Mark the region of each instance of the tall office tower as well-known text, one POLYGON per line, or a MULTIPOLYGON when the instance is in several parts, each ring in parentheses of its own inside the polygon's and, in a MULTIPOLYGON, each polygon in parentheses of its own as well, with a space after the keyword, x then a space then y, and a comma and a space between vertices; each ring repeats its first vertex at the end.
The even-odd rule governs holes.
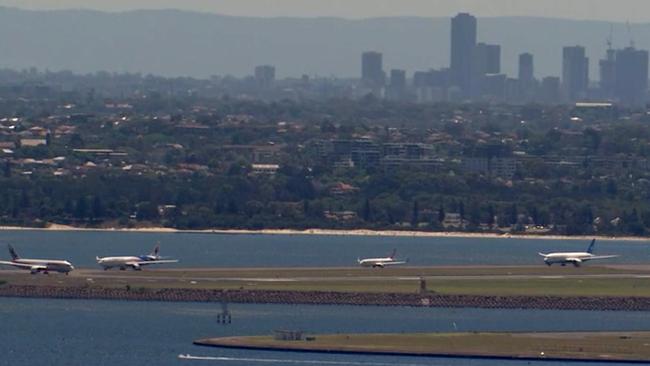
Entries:
POLYGON ((540 98, 542 102, 550 104, 557 104, 560 100, 561 85, 560 78, 556 77, 546 77, 542 79, 541 92, 540 98))
POLYGON ((272 85, 275 80, 275 73, 276 71, 274 66, 268 65, 262 65, 255 67, 254 73, 255 71, 255 79, 259 87, 268 87, 272 86, 272 85))
POLYGON ((406 74, 405 70, 396 69, 392 69, 390 73, 390 81, 388 91, 388 96, 390 99, 401 100, 405 98, 406 92, 406 74))
POLYGON ((474 48, 472 54, 472 76, 470 90, 470 95, 473 99, 479 97, 486 92, 485 85, 486 79, 486 75, 494 75, 500 73, 500 52, 501 50, 499 45, 493 45, 482 43, 478 43, 474 48))
POLYGON ((514 100, 521 103, 528 103, 533 101, 535 97, 537 86, 534 76, 534 59, 532 54, 528 53, 523 53, 519 55, 519 63, 518 78, 516 82, 517 86, 517 93, 513 94, 508 100, 514 100))
POLYGON ((462 93, 466 96, 469 96, 471 88, 472 72, 473 61, 472 60, 472 54, 476 45, 477 35, 477 21, 475 17, 466 13, 461 13, 451 19, 451 60, 450 65, 452 77, 452 83, 460 88, 462 93))
POLYGON ((406 74, 405 70, 396 69, 392 69, 390 75, 390 85, 392 88, 405 89, 406 87, 406 74))
POLYGON ((501 69, 501 49, 500 45, 495 45, 482 43, 478 43, 474 49, 473 57, 475 62, 474 68, 474 72, 480 75, 489 74, 499 74, 501 69))
POLYGON ((607 98, 613 98, 615 93, 616 75, 616 51, 608 48, 606 58, 599 61, 600 80, 599 84, 602 97, 607 98))
POLYGON ((565 96, 570 101, 575 101, 586 97, 589 81, 588 77, 589 71, 589 61, 585 54, 585 48, 580 46, 563 47, 563 59, 562 80, 562 84, 565 96))
POLYGON ((534 62, 533 55, 529 53, 523 53, 519 55, 519 67, 518 78, 521 83, 532 83, 534 79, 534 62))
POLYGON ((648 78, 648 51, 644 50, 638 50, 632 47, 616 51, 615 62, 615 92, 618 99, 623 103, 629 105, 644 105, 647 100, 648 78))
POLYGON ((362 54, 362 81, 365 86, 373 88, 380 88, 384 86, 385 82, 385 75, 383 68, 382 53, 369 51, 362 54))

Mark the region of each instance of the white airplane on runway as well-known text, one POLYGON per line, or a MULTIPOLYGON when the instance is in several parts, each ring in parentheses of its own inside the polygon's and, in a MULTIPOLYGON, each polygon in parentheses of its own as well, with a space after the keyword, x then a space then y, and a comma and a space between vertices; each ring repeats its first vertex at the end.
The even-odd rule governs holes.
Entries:
POLYGON ((375 258, 357 259, 358 264, 363 267, 382 268, 387 267, 385 266, 399 265, 408 263, 408 259, 402 260, 396 260, 396 249, 394 249, 390 256, 383 258, 375 258))
POLYGON ((153 252, 148 255, 134 256, 125 256, 105 257, 101 258, 96 256, 96 262, 106 270, 116 267, 120 268, 120 270, 125 270, 130 267, 134 270, 142 270, 141 266, 157 264, 175 263, 179 260, 163 260, 159 253, 160 250, 159 245, 155 245, 153 252))
POLYGON ((12 246, 8 245, 9 252, 12 257, 12 261, 0 261, 0 265, 4 265, 13 266, 21 269, 30 270, 31 274, 36 274, 40 272, 47 274, 51 271, 63 273, 68 275, 70 271, 74 270, 74 266, 68 261, 64 260, 42 259, 30 259, 20 258, 12 246))
POLYGON ((558 263, 564 266, 567 264, 572 264, 576 267, 578 267, 584 262, 591 260, 596 260, 614 258, 619 256, 617 255, 613 255, 597 256, 593 254, 596 239, 593 239, 590 244, 586 252, 558 252, 545 254, 543 253, 539 253, 540 256, 544 257, 544 261, 549 267, 553 264, 558 263))

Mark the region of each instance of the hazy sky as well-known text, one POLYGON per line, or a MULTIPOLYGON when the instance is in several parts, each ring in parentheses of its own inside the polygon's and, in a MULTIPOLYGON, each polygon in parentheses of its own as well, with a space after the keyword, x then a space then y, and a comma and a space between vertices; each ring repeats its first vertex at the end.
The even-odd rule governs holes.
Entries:
POLYGON ((640 22, 650 21, 650 0, 0 0, 0 5, 34 9, 47 9, 80 8, 116 11, 150 8, 172 8, 235 15, 262 16, 332 16, 352 18, 361 18, 383 16, 414 15, 431 17, 438 16, 445 17, 461 11, 468 11, 480 16, 526 15, 569 18, 640 22))

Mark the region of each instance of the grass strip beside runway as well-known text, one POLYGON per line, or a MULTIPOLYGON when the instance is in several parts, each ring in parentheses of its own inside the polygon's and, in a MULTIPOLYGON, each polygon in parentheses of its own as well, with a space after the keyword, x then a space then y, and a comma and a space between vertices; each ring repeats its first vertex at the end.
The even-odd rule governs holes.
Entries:
POLYGON ((509 358, 522 359, 624 361, 650 361, 650 332, 571 332, 567 333, 442 333, 420 334, 346 334, 309 336, 297 341, 277 340, 270 336, 221 338, 197 340, 194 344, 217 347, 324 352, 331 352, 431 356, 509 358))
POLYGON ((397 269, 316 268, 278 269, 189 269, 125 271, 77 270, 66 276, 58 274, 42 275, 31 275, 24 271, 0 271, 0 281, 19 286, 86 287, 148 289, 259 290, 288 291, 304 291, 407 294, 420 292, 421 279, 425 280, 426 290, 443 295, 550 296, 579 296, 650 297, 650 276, 648 270, 604 267, 574 268, 515 267, 447 267, 413 268, 404 267, 397 269))

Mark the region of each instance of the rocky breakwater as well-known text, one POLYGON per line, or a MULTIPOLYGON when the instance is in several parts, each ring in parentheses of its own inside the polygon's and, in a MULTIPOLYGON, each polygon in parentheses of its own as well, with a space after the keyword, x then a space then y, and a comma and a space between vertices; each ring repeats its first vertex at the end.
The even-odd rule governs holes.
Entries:
POLYGON ((594 310, 623 311, 650 311, 650 297, 578 297, 542 296, 495 296, 473 295, 449 295, 430 293, 371 293, 349 292, 238 290, 177 289, 117 288, 98 287, 94 286, 68 287, 2 285, 0 289, 0 297, 49 298, 72 299, 91 299, 137 301, 188 302, 217 302, 271 304, 345 305, 433 307, 459 308, 463 307, 480 308, 525 309, 594 310))

